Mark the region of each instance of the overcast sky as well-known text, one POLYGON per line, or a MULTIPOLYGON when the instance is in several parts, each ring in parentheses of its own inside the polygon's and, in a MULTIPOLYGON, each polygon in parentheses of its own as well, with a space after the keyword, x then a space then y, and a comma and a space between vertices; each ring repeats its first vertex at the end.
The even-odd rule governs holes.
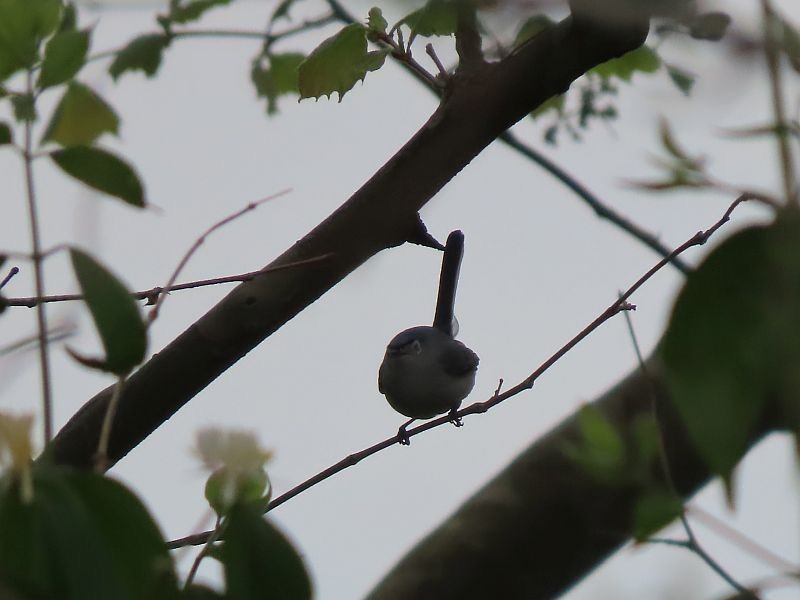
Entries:
MULTIPOLYGON (((92 64, 81 76, 116 108, 122 119, 121 137, 102 141, 137 165, 154 208, 141 212, 87 191, 41 162, 36 168, 46 245, 74 241, 90 249, 137 290, 164 284, 180 257, 204 229, 250 202, 289 187, 292 191, 214 234, 191 261, 181 281, 248 272, 264 266, 341 204, 423 124, 435 107, 434 98, 396 65, 389 64, 346 95, 343 102, 284 99, 279 116, 268 118, 249 81, 249 62, 259 49, 258 41, 201 39, 174 42, 156 79, 130 74, 115 84, 104 74, 107 63, 92 64)), ((393 434, 402 421, 377 392, 376 378, 385 345, 397 331, 432 320, 440 257, 434 250, 407 245, 376 256, 258 347, 199 395, 111 472, 137 490, 171 539, 210 525, 203 496, 204 476, 190 451, 197 429, 213 424, 250 429, 276 454, 269 471, 277 495, 351 453, 393 434)), ((422 215, 432 234, 443 240, 451 229, 463 229, 467 240, 457 303, 461 339, 481 356, 478 380, 470 400, 489 398, 501 376, 508 386, 518 382, 585 325, 658 259, 652 252, 595 215, 552 177, 499 143, 489 147, 424 208, 422 215)), ((280 507, 272 515, 305 556, 320 598, 357 598, 370 589, 399 557, 535 438, 636 367, 635 357, 621 317, 605 325, 538 380, 536 387, 484 415, 466 419, 464 428, 442 427, 414 438, 410 447, 390 448, 280 507)), ((564 137, 556 148, 542 144, 543 126, 524 122, 514 129, 613 206, 674 247, 718 219, 733 196, 683 192, 657 197, 625 187, 625 179, 656 174, 648 160, 658 149, 657 118, 668 116, 679 139, 692 151, 708 155, 713 173, 732 182, 778 190, 774 149, 769 142, 733 142, 719 135, 722 128, 764 123, 770 118, 761 60, 733 59, 708 43, 663 46, 665 57, 699 75, 692 98, 683 97, 663 73, 636 77, 633 86, 622 86, 617 105, 622 117, 609 128, 596 123, 578 144, 564 137)), ((789 438, 774 435, 751 452, 740 471, 737 513, 726 510, 718 484, 711 485, 693 501, 792 562, 799 560, 796 468, 789 438)), ((670 547, 626 548, 565 597, 573 600, 596 598, 710 598, 732 592, 692 554, 670 547)), ((141 32, 153 30, 154 5, 83 9, 82 25, 94 25, 93 51, 117 47, 141 32)), ((635 295, 634 322, 641 345, 648 353, 659 338, 682 277, 666 268, 635 295)), ((53 351, 57 427, 110 380, 76 366, 58 344, 53 351)), ((172 294, 152 332, 151 350, 156 352, 211 307, 229 288, 220 287, 172 294)), ((28 249, 19 157, 0 151, 0 174, 5 190, 5 217, 0 223, 3 249, 28 249)), ((0 365, 2 403, 15 409, 38 410, 38 370, 32 354, 7 358, 0 365)), ((701 543, 742 582, 772 571, 697 522, 701 543)), ((250 1, 212 12, 199 26, 259 30, 275 3, 250 1)), ((50 307, 51 322, 77 322, 81 332, 68 343, 91 354, 99 345, 83 307, 75 304, 50 307)), ((56 294, 75 290, 65 255, 47 261, 47 290, 56 294)), ((33 332, 35 312, 16 308, 4 316, 3 343, 33 332)), ((739 25, 752 28, 757 1, 717 2, 732 9, 739 25)), ((714 242, 765 214, 756 207, 743 206, 714 242)), ((14 296, 32 294, 32 275, 26 268, 4 292, 14 296)), ((335 27, 281 45, 281 49, 310 49, 335 27)), ((324 13, 323 6, 306 0, 298 15, 324 13)), ((775 3, 800 19, 796 0, 775 3)), ((796 597, 796 590, 766 594, 771 599, 796 597)), ((347 4, 355 13, 366 15, 369 3, 347 4)), ((44 96, 41 114, 47 114, 57 98, 44 96)), ((688 252, 686 259, 696 263, 708 248, 688 252)), ((403 15, 396 4, 386 9, 390 21, 403 15)), ((451 41, 436 42, 445 58, 451 41)), ((217 579, 207 564, 201 578, 217 579)), ((675 527, 663 535, 682 536, 675 527)))

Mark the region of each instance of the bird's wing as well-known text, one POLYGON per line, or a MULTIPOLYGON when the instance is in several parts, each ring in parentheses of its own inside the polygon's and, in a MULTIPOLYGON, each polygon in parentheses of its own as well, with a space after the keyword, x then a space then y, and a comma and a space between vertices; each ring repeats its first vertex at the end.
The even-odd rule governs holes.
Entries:
POLYGON ((459 376, 476 371, 479 363, 479 357, 475 353, 460 342, 454 340, 454 343, 448 344, 442 354, 441 359, 445 372, 451 375, 459 376))

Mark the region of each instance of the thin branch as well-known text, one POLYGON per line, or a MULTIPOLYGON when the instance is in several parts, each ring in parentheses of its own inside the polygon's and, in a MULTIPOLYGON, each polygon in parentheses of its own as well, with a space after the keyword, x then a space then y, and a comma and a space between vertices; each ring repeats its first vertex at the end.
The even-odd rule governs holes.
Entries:
MULTIPOLYGON (((32 122, 26 119, 24 126, 24 141, 23 156, 28 214, 31 239, 35 286, 35 292, 37 296, 44 296, 44 277, 41 250, 41 242, 33 173, 33 145, 32 122)), ((39 305, 36 310, 39 344, 38 348, 41 378, 44 431, 44 444, 50 443, 53 433, 52 400, 51 379, 47 338, 48 331, 45 305, 39 305)), ((26 74, 26 85, 28 94, 33 95, 33 72, 29 69, 26 74)))
MULTIPOLYGON (((686 516, 686 510, 677 491, 672 475, 666 450, 666 445, 664 437, 664 429, 659 418, 657 396, 654 382, 649 373, 644 360, 630 316, 626 311, 624 315, 629 335, 633 345, 640 369, 649 388, 653 414, 658 428, 659 456, 664 478, 670 493, 676 499, 681 502, 681 509, 678 516, 687 538, 683 544, 669 542, 673 545, 683 546, 695 554, 742 596, 748 598, 755 598, 753 593, 737 581, 710 556, 700 544, 686 516)), ((665 544, 667 540, 659 540, 665 544)))
POLYGON ((798 193, 793 160, 788 135, 788 122, 785 112, 781 68, 776 38, 778 31, 778 19, 769 0, 761 0, 764 23, 764 48, 769 76, 774 117, 777 127, 776 137, 781 164, 782 178, 786 203, 800 206, 800 197, 798 193))
POLYGON ((431 43, 427 43, 425 47, 426 52, 431 58, 436 66, 440 76, 445 80, 449 77, 449 73, 440 60, 437 55, 431 43))
POLYGON ((202 234, 197 239, 183 257, 167 282, 148 316, 148 326, 157 318, 160 310, 169 292, 172 288, 180 273, 191 257, 205 241, 207 237, 220 228, 249 212, 257 208, 264 203, 286 194, 291 190, 287 189, 248 204, 248 205, 214 224, 202 234))
POLYGON ((116 416, 117 408, 126 380, 126 375, 120 375, 117 380, 109 403, 105 414, 99 439, 97 451, 95 459, 95 470, 99 473, 103 473, 107 470, 108 458, 108 446, 115 416, 116 416))
MULTIPOLYGON (((672 259, 692 247, 702 245, 723 225, 727 222, 736 206, 749 198, 741 196, 732 203, 721 218, 709 229, 697 233, 677 248, 641 277, 593 321, 555 353, 520 383, 500 394, 501 383, 489 400, 472 404, 453 413, 449 413, 410 429, 406 433, 409 438, 428 430, 441 426, 456 418, 486 412, 491 408, 509 398, 531 388, 535 380, 575 346, 606 321, 620 312, 635 309, 634 305, 628 303, 627 299, 658 271, 672 259)), ((365 449, 350 455, 279 496, 270 502, 265 512, 270 511, 310 488, 343 470, 357 464, 364 459, 399 442, 399 433, 365 449)), ((207 542, 212 532, 207 531, 167 542, 168 548, 174 549, 189 545, 199 545, 207 542)))
POLYGON ((220 539, 224 528, 221 517, 217 516, 215 526, 204 546, 198 553, 193 562, 189 571, 184 585, 184 589, 187 589, 192 583, 195 577, 201 562, 208 554, 213 544, 220 539))
MULTIPOLYGON (((0 357, 14 352, 23 351, 38 345, 40 339, 38 333, 32 335, 7 345, 0 347, 0 357)), ((75 333, 76 329, 75 324, 69 323, 69 324, 58 326, 53 328, 48 332, 47 339, 47 343, 53 343, 67 338, 75 333)))
MULTIPOLYGON (((167 292, 171 293, 177 291, 229 283, 250 281, 263 274, 294 268, 323 261, 332 257, 334 253, 328 253, 317 257, 283 264, 241 274, 186 282, 172 285, 167 292)), ((83 300, 83 294, 62 294, 45 296, 41 298, 33 297, 25 297, 9 298, 4 301, 6 306, 24 307, 31 308, 40 303, 50 303, 83 300)), ((134 292, 130 295, 137 300, 146 300, 148 305, 154 305, 160 296, 167 291, 163 287, 157 286, 146 290, 134 292)))
POLYGON ((19 273, 19 267, 15 266, 10 269, 8 274, 0 282, 0 289, 2 289, 15 275, 19 273))

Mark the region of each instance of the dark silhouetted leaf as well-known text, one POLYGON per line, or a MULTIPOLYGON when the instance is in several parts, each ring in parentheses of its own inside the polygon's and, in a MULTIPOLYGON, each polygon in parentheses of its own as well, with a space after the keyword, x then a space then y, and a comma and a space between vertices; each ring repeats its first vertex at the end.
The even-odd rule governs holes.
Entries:
POLYGON ((691 90, 695 82, 695 77, 686 71, 677 67, 671 65, 667 65, 667 71, 670 78, 675 85, 681 92, 688 96, 691 92, 691 90))
POLYGON ((169 13, 166 18, 173 23, 185 24, 199 19, 206 11, 217 6, 230 4, 231 0, 191 0, 182 2, 176 2, 171 5, 169 13))
POLYGON ((145 207, 144 192, 138 177, 133 169, 121 159, 107 151, 92 147, 77 146, 49 153, 52 159, 58 166, 68 174, 89 186, 107 194, 121 199, 135 207, 145 207))
POLYGON ((165 34, 146 34, 134 39, 118 53, 109 68, 109 72, 116 81, 123 73, 130 71, 141 70, 149 77, 155 75, 162 61, 163 52, 170 44, 170 40, 165 34))
POLYGON ((8 123, 4 122, 0 122, 0 145, 4 145, 9 144, 13 142, 13 134, 11 129, 8 123))
POLYGON ((127 374, 144 359, 147 347, 147 333, 139 307, 129 291, 112 273, 83 251, 73 248, 69 251, 73 267, 86 303, 91 313, 105 351, 105 357, 94 367, 120 375, 127 374))
POLYGON ((732 20, 728 14, 720 12, 709 12, 701 14, 694 18, 690 24, 689 33, 693 38, 702 40, 717 41, 723 38, 732 20))

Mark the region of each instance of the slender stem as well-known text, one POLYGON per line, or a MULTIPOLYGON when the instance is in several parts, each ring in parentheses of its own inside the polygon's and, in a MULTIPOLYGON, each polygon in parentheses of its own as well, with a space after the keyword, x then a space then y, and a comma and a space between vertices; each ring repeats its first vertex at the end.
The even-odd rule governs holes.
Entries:
POLYGON ((15 266, 10 269, 8 274, 0 282, 0 290, 19 272, 19 267, 15 266))
MULTIPOLYGON (((32 122, 25 119, 23 157, 25 176, 28 216, 32 246, 32 258, 33 262, 36 296, 43 296, 45 292, 41 243, 36 197, 33 174, 33 143, 32 122)), ((44 426, 44 441, 47 445, 52 438, 53 430, 51 378, 47 337, 47 319, 45 305, 39 305, 36 312, 39 343, 39 356, 44 426)), ((28 70, 26 76, 26 86, 28 95, 33 95, 33 71, 28 70)))
POLYGON ((201 562, 207 555, 211 547, 221 536, 223 528, 222 524, 221 517, 217 516, 215 526, 207 540, 204 546, 197 555, 194 560, 188 574, 184 585, 184 589, 187 589, 192 583, 195 577, 201 562))
POLYGON ((770 0, 761 0, 764 23, 764 47, 769 76, 774 117, 776 129, 776 139, 780 156, 782 177, 785 198, 785 202, 800 207, 800 195, 797 190, 794 167, 789 140, 789 130, 784 105, 782 79, 779 51, 776 40, 778 19, 772 7, 770 0))
MULTIPOLYGON (((494 406, 526 390, 531 389, 535 380, 582 340, 605 322, 620 312, 635 309, 635 305, 628 304, 627 299, 649 279, 675 257, 692 247, 704 244, 713 234, 729 220, 732 212, 739 204, 749 199, 747 196, 739 196, 728 208, 722 217, 707 230, 698 232, 668 255, 642 276, 592 322, 557 351, 523 381, 505 392, 499 393, 502 382, 489 400, 482 402, 476 402, 453 413, 449 413, 426 422, 405 432, 408 438, 471 414, 485 413, 494 406)), ((380 451, 395 445, 400 441, 399 433, 365 449, 348 456, 296 486, 270 502, 265 512, 270 511, 303 492, 343 470, 380 451)), ((213 531, 207 531, 171 541, 167 543, 168 548, 174 549, 189 545, 199 545, 207 542, 213 531)))
POLYGON ((126 379, 126 375, 119 375, 114 387, 113 392, 106 410, 103 421, 95 459, 95 468, 97 472, 102 474, 107 470, 108 462, 108 447, 111 433, 119 402, 126 379))

